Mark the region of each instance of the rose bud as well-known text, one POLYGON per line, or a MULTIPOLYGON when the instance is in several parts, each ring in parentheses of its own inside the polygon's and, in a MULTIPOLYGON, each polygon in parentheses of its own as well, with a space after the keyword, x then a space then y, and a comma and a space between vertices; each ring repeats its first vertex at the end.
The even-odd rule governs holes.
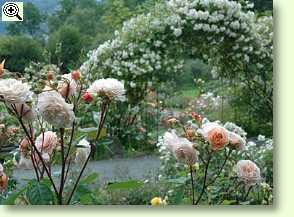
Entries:
POLYGON ((75 70, 71 72, 71 75, 72 79, 77 80, 79 80, 81 76, 81 75, 80 71, 76 70, 75 70))
POLYGON ((49 71, 47 75, 47 78, 49 81, 54 79, 54 73, 51 71, 49 71))
POLYGON ((201 122, 203 118, 201 118, 203 117, 195 112, 192 112, 191 115, 193 119, 199 122, 201 122))
POLYGON ((4 72, 4 67, 5 59, 1 62, 0 67, 0 76, 1 78, 4 72))
POLYGON ((85 92, 82 97, 84 101, 88 103, 92 101, 93 99, 92 95, 88 92, 85 92))
POLYGON ((8 178, 6 174, 4 172, 0 177, 0 191, 5 191, 7 188, 8 182, 8 178))

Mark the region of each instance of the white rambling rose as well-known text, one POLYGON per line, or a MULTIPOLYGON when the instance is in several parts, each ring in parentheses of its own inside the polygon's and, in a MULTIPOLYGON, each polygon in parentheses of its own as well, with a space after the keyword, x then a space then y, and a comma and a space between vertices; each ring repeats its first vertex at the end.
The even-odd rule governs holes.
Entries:
POLYGON ((0 82, 0 100, 3 100, 8 103, 16 103, 23 104, 26 102, 30 101, 32 98, 33 93, 30 91, 30 87, 27 83, 23 83, 22 81, 14 79, 1 79, 0 82))
POLYGON ((37 108, 38 111, 43 118, 45 120, 50 124, 58 128, 60 128, 69 127, 73 122, 75 118, 75 116, 73 110, 73 105, 71 104, 66 103, 64 99, 58 92, 54 91, 46 91, 38 95, 37 108))

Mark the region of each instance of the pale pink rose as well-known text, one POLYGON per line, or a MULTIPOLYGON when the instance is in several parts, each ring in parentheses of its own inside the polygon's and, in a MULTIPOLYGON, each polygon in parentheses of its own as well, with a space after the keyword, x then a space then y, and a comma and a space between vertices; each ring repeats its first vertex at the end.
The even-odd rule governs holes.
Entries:
POLYGON ((239 135, 233 132, 229 132, 229 139, 230 147, 232 147, 234 149, 240 150, 244 150, 245 148, 246 140, 239 135))
POLYGON ((164 135, 164 143, 166 147, 170 150, 178 161, 184 163, 188 165, 192 165, 196 163, 198 157, 197 152, 193 146, 193 142, 192 144, 188 139, 180 137, 179 137, 174 133, 176 132, 166 132, 164 135))
POLYGON ((201 134, 204 138, 205 140, 209 142, 212 147, 213 152, 214 151, 217 151, 223 149, 229 142, 229 133, 225 128, 214 122, 208 122, 210 123, 203 124, 201 130, 200 128, 197 132, 201 134))
POLYGON ((53 154, 52 153, 57 144, 58 140, 56 135, 57 134, 51 131, 48 131, 44 133, 44 138, 42 132, 37 138, 35 144, 39 151, 43 153, 53 154))
POLYGON ((236 171, 237 175, 241 181, 242 181, 248 186, 250 186, 260 182, 261 181, 260 170, 258 166, 253 162, 249 160, 239 160, 236 166, 236 171))

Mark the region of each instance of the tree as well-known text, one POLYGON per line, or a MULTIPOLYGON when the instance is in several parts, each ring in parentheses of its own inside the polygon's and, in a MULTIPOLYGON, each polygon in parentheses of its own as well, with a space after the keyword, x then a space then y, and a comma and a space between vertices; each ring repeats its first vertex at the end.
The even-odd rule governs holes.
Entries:
POLYGON ((79 66, 80 63, 79 60, 82 50, 83 46, 82 35, 76 27, 70 26, 62 26, 59 30, 49 36, 48 47, 48 49, 51 55, 51 62, 55 64, 58 64, 62 69, 63 70, 67 70, 70 68, 79 66))
POLYGON ((9 36, 7 37, 0 37, 0 59, 6 59, 5 66, 5 67, 11 71, 23 72, 26 66, 28 66, 31 61, 35 61, 35 62, 43 60, 42 52, 42 48, 39 42, 30 38, 23 36, 9 36))
POLYGON ((13 35, 28 34, 32 36, 35 36, 40 30, 40 26, 43 20, 43 18, 40 12, 37 7, 33 4, 32 3, 28 3, 24 5, 25 14, 24 12, 24 18, 23 22, 12 22, 9 24, 8 24, 6 29, 8 33, 8 34, 13 35))

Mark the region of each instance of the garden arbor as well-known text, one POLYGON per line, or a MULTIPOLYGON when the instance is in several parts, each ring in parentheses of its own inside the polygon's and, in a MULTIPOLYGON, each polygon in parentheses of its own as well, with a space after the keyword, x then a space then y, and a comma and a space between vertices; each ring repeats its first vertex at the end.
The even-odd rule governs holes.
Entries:
POLYGON ((115 38, 102 44, 95 50, 89 53, 89 59, 80 67, 83 74, 90 80, 101 78, 114 77, 125 82, 125 86, 127 90, 128 103, 134 106, 143 100, 146 94, 146 89, 156 87, 159 83, 171 79, 175 73, 181 73, 185 57, 200 58, 212 68, 211 73, 215 76, 237 80, 239 85, 251 93, 248 103, 257 112, 263 112, 270 114, 268 118, 272 120, 272 99, 273 41, 272 16, 257 17, 251 10, 252 6, 246 1, 214 0, 170 0, 155 5, 154 9, 147 14, 140 15, 125 22, 121 30, 115 32, 115 38))

